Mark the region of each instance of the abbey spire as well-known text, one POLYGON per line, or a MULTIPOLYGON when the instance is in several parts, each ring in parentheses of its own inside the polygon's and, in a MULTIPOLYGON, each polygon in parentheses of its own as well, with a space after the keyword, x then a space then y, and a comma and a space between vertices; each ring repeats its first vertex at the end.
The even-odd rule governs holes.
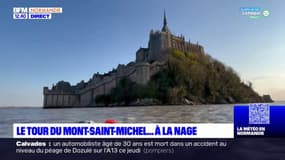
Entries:
POLYGON ((164 9, 164 13, 163 26, 162 31, 165 32, 170 32, 170 31, 167 25, 167 22, 166 13, 164 9))

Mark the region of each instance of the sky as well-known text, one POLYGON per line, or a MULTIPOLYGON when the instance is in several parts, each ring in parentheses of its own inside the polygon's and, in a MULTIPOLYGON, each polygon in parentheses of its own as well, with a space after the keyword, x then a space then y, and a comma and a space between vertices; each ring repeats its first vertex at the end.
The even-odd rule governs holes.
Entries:
POLYGON ((43 86, 50 87, 58 81, 63 80, 75 84, 82 80, 88 81, 95 72, 104 73, 116 68, 118 64, 126 64, 131 61, 135 60, 135 53, 139 47, 147 47, 150 29, 160 30, 162 26, 164 9, 167 15, 168 25, 172 33, 178 35, 183 34, 185 38, 203 45, 207 53, 234 69, 238 73, 242 80, 252 82, 254 90, 261 94, 270 94, 274 100, 285 100, 285 44, 285 23, 284 19, 285 13, 285 0, 265 0, 144 0, 0 0, 0 106, 42 106, 43 98, 43 86), (63 7, 63 14, 53 14, 51 20, 13 20, 13 7, 63 7), (270 16, 257 19, 252 19, 241 14, 240 7, 259 7, 270 11, 270 16))

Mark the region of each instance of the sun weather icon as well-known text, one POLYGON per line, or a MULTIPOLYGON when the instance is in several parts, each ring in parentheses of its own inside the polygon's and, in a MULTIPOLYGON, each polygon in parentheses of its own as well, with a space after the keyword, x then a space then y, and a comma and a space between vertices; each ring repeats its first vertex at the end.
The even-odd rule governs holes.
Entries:
POLYGON ((264 10, 262 13, 264 17, 268 17, 270 14, 269 10, 264 10))

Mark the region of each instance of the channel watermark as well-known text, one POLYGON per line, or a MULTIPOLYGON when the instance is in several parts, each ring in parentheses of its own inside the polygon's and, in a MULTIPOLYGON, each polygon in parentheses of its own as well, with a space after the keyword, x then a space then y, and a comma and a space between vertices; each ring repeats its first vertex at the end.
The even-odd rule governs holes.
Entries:
POLYGON ((270 16, 270 11, 267 9, 263 9, 259 7, 241 7, 240 10, 242 15, 245 16, 249 17, 251 19, 256 19, 265 18, 269 16, 270 16))
POLYGON ((52 19, 52 14, 61 14, 63 11, 61 7, 28 7, 13 7, 13 19, 17 20, 22 19, 40 20, 48 20, 52 19))

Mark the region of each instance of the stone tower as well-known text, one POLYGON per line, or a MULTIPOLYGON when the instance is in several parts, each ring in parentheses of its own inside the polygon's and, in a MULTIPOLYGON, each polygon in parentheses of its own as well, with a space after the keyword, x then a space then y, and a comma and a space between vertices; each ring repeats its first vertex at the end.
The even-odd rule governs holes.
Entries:
POLYGON ((167 25, 167 20, 165 10, 164 12, 164 16, 163 23, 162 32, 169 32, 170 34, 170 31, 167 25))
POLYGON ((161 30, 162 31, 155 31, 157 32, 151 31, 150 34, 149 42, 148 46, 149 50, 149 54, 148 61, 163 61, 165 57, 164 52, 166 49, 171 47, 171 33, 167 23, 166 13, 164 11, 163 26, 161 30))

